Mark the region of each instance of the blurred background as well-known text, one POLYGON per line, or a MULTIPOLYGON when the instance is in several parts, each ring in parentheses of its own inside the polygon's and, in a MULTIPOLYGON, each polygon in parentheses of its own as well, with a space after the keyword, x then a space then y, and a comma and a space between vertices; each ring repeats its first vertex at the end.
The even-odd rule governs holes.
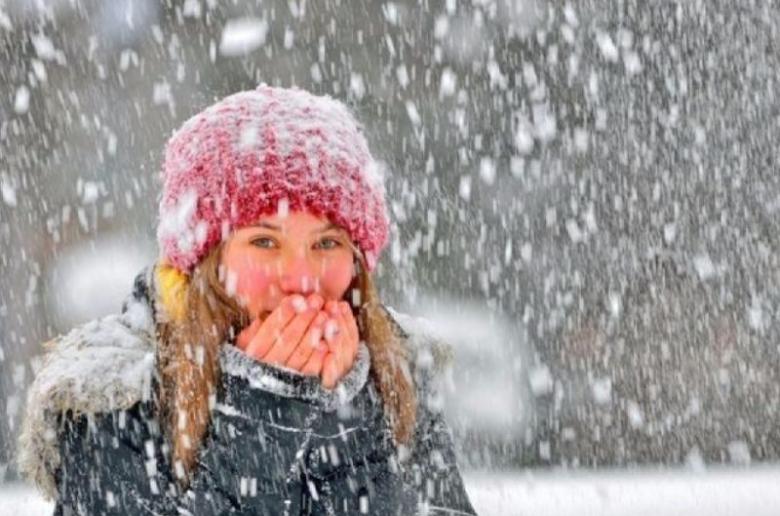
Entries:
POLYGON ((769 1, 698 0, 645 2, 640 0, 414 0, 355 2, 344 0, 270 0, 218 2, 214 0, 0 0, 0 479, 16 479, 12 459, 26 390, 41 343, 80 323, 118 310, 135 274, 156 257, 155 233, 161 156, 165 141, 184 120, 223 96, 264 83, 305 88, 347 102, 365 126, 374 154, 387 165, 386 185, 393 220, 392 239, 377 273, 385 302, 398 310, 428 317, 432 330, 457 347, 458 359, 449 378, 448 410, 464 469, 496 471, 516 468, 745 465, 780 461, 780 403, 778 262, 780 193, 776 146, 780 132, 780 104, 778 99, 780 7, 769 1))

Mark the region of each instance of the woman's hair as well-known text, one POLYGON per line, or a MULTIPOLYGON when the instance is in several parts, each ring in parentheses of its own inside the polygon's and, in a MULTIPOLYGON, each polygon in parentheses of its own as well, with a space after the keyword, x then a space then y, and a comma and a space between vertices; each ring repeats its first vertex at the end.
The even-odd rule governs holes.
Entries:
MULTIPOLYGON (((232 345, 236 335, 249 323, 248 313, 226 291, 220 278, 220 258, 223 244, 219 244, 201 261, 188 276, 165 264, 159 264, 156 273, 159 293, 157 302, 162 305, 157 322, 158 345, 159 395, 162 427, 172 445, 171 461, 175 475, 183 486, 187 486, 195 467, 198 451, 210 421, 210 411, 220 385, 219 350, 222 345, 232 345)), ((397 444, 408 444, 414 431, 417 403, 413 382, 408 366, 408 350, 385 309, 381 305, 373 282, 360 251, 353 247, 356 259, 356 274, 346 296, 356 314, 361 338, 369 348, 371 359, 370 374, 383 401, 386 416, 397 444), (352 304, 354 288, 358 290, 358 307, 352 304)))

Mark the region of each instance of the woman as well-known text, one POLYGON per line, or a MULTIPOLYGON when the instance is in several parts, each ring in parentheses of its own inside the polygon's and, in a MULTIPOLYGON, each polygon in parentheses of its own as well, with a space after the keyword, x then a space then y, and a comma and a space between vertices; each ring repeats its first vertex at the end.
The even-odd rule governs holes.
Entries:
POLYGON ((474 514, 461 479, 436 390, 436 373, 446 361, 447 348, 413 331, 414 321, 381 306, 370 276, 387 241, 388 227, 382 179, 357 123, 342 103, 299 90, 263 87, 227 97, 186 122, 168 143, 163 166, 163 185, 158 232, 161 259, 137 277, 133 291, 120 314, 93 321, 50 343, 29 394, 20 445, 20 469, 56 502, 55 514, 463 514, 474 514))

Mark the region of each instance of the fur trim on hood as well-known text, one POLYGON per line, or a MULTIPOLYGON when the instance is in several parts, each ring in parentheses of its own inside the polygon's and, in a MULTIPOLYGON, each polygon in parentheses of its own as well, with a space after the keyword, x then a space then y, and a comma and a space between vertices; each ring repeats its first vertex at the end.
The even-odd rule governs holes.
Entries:
MULTIPOLYGON (((36 376, 28 391, 24 417, 20 434, 17 460, 20 473, 36 485, 47 499, 57 499, 55 474, 60 463, 58 435, 58 415, 71 410, 74 416, 129 409, 138 402, 151 400, 152 379, 155 373, 155 319, 153 297, 154 284, 151 266, 137 278, 133 294, 125 301, 121 314, 111 315, 85 324, 44 344, 44 354, 35 361, 36 376)), ((356 364, 333 391, 326 391, 315 378, 304 377, 295 371, 251 360, 231 346, 224 346, 220 353, 220 362, 223 373, 246 377, 252 386, 284 396, 318 400, 323 410, 329 411, 350 400, 362 389, 368 377, 370 360, 368 347, 362 342, 356 364)), ((388 309, 400 337, 406 339, 417 374, 434 377, 452 362, 452 348, 437 337, 430 325, 422 320, 388 309)))

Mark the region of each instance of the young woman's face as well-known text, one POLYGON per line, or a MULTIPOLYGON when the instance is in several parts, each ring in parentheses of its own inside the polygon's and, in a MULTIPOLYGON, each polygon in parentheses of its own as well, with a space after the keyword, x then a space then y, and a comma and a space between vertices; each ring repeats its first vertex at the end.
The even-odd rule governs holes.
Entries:
POLYGON ((345 231, 327 220, 306 212, 291 212, 285 215, 272 215, 261 217, 256 223, 233 232, 225 243, 221 258, 223 279, 228 293, 236 298, 247 310, 251 318, 264 317, 279 305, 283 297, 296 293, 306 295, 317 293, 327 300, 341 300, 352 281, 354 270, 354 255, 349 237, 345 231))

